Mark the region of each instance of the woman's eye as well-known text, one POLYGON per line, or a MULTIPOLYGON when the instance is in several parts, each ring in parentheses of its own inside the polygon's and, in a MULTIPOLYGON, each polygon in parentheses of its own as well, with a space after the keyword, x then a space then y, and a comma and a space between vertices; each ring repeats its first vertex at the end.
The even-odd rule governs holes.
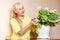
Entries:
POLYGON ((22 9, 24 9, 23 7, 22 9))
POLYGON ((19 10, 21 10, 20 8, 19 10))
POLYGON ((21 10, 25 8, 23 7, 19 9, 17 10, 21 10))
POLYGON ((24 7, 21 8, 24 9, 24 7))

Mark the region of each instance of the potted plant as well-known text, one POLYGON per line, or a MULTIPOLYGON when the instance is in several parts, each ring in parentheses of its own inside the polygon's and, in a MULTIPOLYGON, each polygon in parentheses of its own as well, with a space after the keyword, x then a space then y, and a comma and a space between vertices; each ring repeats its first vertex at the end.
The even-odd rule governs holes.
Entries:
POLYGON ((39 38, 50 38, 49 34, 50 30, 50 28, 55 26, 58 22, 58 15, 56 14, 56 10, 54 9, 50 11, 49 12, 48 8, 40 8, 38 12, 38 19, 39 21, 37 29, 38 37, 39 38))

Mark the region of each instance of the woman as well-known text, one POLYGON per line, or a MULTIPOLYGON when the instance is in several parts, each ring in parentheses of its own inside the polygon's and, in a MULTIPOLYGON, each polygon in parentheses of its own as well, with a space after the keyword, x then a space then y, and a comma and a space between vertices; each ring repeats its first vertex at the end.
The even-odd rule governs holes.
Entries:
POLYGON ((25 16, 24 11, 25 11, 23 5, 19 3, 15 3, 13 6, 12 13, 13 14, 10 21, 11 26, 12 30, 13 34, 12 32, 11 40, 30 40, 30 27, 37 26, 38 22, 38 20, 34 21, 30 20, 32 19, 27 16, 25 16))

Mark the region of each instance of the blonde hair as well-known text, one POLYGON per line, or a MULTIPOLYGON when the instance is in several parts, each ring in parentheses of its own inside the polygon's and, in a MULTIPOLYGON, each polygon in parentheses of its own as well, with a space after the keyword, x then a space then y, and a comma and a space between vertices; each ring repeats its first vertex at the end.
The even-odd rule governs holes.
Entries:
POLYGON ((15 18, 18 22, 22 29, 22 21, 17 19, 17 13, 15 12, 16 10, 16 5, 22 5, 22 4, 18 2, 14 4, 12 8, 11 14, 11 18, 15 18))
POLYGON ((20 5, 22 4, 18 2, 14 4, 13 4, 11 12, 11 16, 12 18, 16 18, 17 17, 17 13, 15 12, 16 10, 16 5, 20 5))

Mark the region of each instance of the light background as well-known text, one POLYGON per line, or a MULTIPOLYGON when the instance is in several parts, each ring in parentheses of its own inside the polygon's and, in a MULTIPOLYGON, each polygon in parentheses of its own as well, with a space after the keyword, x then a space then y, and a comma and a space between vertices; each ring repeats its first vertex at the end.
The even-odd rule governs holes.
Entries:
MULTIPOLYGON (((5 40, 5 38, 8 34, 12 34, 11 33, 9 25, 10 15, 10 10, 12 6, 15 2, 20 2, 24 5, 25 9, 25 14, 32 18, 37 17, 38 13, 37 12, 36 7, 40 5, 40 6, 45 7, 54 8, 58 10, 57 13, 58 11, 59 17, 59 21, 60 19, 60 2, 59 4, 60 0, 0 0, 0 40, 5 40)), ((55 39, 59 39, 60 37, 60 24, 59 24, 55 27, 51 28, 51 33, 50 34, 51 38, 55 39)))

